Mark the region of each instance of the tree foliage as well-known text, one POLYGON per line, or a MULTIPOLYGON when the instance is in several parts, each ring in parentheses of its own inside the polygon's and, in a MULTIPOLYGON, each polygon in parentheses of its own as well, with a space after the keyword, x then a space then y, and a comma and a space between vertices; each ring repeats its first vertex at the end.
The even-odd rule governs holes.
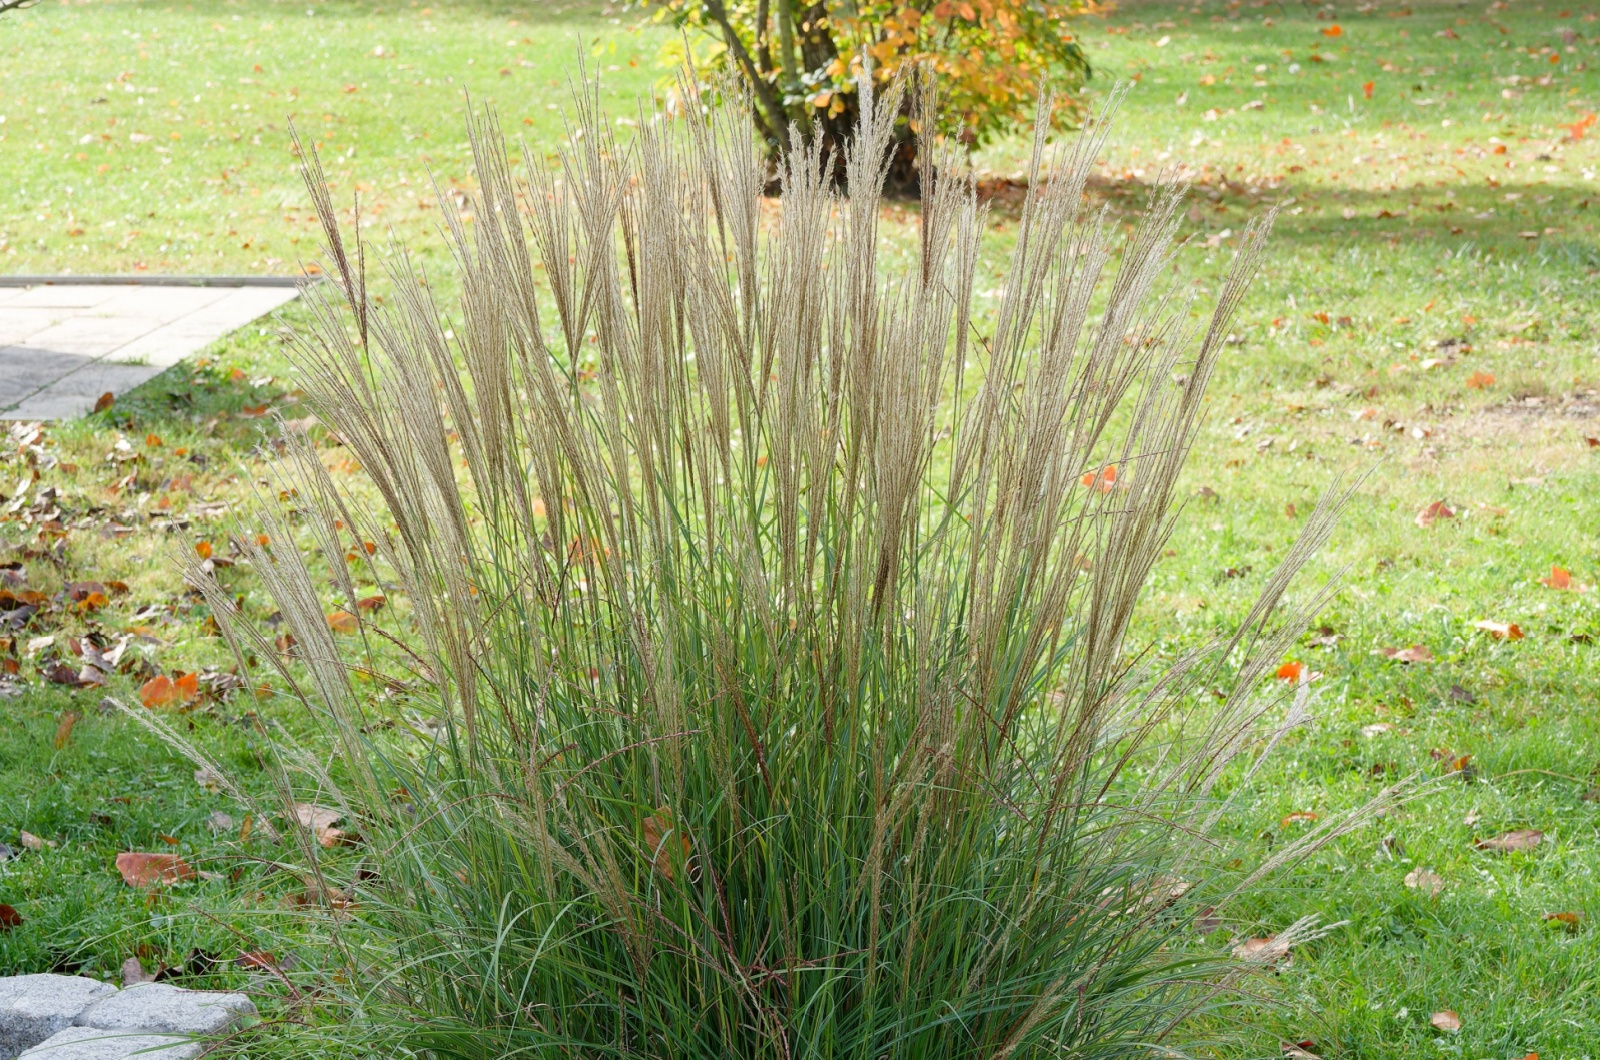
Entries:
MULTIPOLYGON (((1073 17, 1094 10, 1095 0, 805 0, 640 0, 680 27, 709 34, 714 42, 703 54, 689 57, 698 65, 737 71, 753 85, 757 127, 772 146, 781 143, 791 122, 808 128, 814 120, 826 141, 840 143, 852 136, 859 115, 858 79, 869 56, 876 79, 885 83, 915 67, 934 81, 940 97, 942 132, 970 146, 1032 120, 1041 82, 1049 82, 1061 107, 1057 121, 1077 112, 1073 92, 1091 75, 1088 60, 1073 31, 1073 17)), ((914 140, 906 120, 897 140, 908 150, 914 140)))

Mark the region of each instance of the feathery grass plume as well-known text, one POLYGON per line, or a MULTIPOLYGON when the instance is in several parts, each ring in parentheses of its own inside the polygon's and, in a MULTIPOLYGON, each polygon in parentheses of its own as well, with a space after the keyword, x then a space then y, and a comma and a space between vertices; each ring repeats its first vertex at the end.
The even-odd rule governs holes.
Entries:
MULTIPOLYGON (((642 120, 631 144, 614 143, 592 84, 582 88, 555 165, 525 151, 527 176, 516 176, 492 115, 469 129, 481 190, 469 223, 445 210, 461 304, 449 313, 401 250, 386 258, 392 295, 379 304, 343 238, 314 155, 306 163, 347 308, 320 292, 298 354, 310 400, 364 469, 361 487, 336 483, 307 442, 294 442, 279 475, 303 517, 305 547, 335 572, 325 582, 291 545, 297 529, 278 511, 242 543, 299 645, 280 677, 329 728, 342 800, 366 837, 356 919, 314 977, 321 1003, 344 1006, 305 1046, 318 1055, 961 1058, 1134 1056, 1179 1045, 1184 1017, 1215 1002, 1237 968, 1187 933, 1192 907, 1230 893, 1216 828, 1230 763, 1306 715, 1263 681, 1312 608, 1282 609, 1287 580, 1326 537, 1346 492, 1332 489, 1244 627, 1231 639, 1159 664, 1125 644, 1136 601, 1177 515, 1174 494, 1228 323, 1258 263, 1271 219, 1250 225, 1208 321, 1192 325, 1193 290, 1169 280, 1183 188, 1163 185, 1119 251, 1110 219, 1082 195, 1117 99, 1082 137, 1051 146, 1041 107, 1020 226, 990 327, 979 328, 974 285, 986 215, 956 153, 928 149, 912 264, 886 264, 878 195, 902 88, 867 81, 843 183, 811 139, 792 131, 774 203, 745 100, 642 120), (409 704, 430 714, 422 745, 371 724, 383 714, 353 679, 400 663, 410 666, 409 704), (392 587, 383 623, 357 609, 350 556, 392 587), (359 616, 363 637, 333 637, 326 608, 359 616), (374 544, 346 553, 340 532, 374 544)), ((240 653, 266 642, 211 585, 240 653)))

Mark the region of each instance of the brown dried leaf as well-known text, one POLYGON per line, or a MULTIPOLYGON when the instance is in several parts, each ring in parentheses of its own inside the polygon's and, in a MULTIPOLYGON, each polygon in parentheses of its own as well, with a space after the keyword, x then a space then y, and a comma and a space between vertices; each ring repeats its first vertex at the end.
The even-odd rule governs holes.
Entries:
POLYGON ((1438 1030, 1450 1033, 1458 1033, 1462 1026, 1462 1022, 1458 1014, 1450 1009, 1431 1014, 1429 1023, 1438 1030))
POLYGON ((171 854, 132 852, 117 854, 115 864, 124 881, 130 886, 144 888, 194 879, 197 873, 181 857, 171 854))
POLYGON ((1455 512, 1442 501, 1434 501, 1420 509, 1414 520, 1415 524, 1420 528, 1427 529, 1440 519, 1449 519, 1455 517, 1455 512))
POLYGON ((24 919, 16 909, 8 904, 0 903, 0 930, 8 931, 24 924, 24 919))
POLYGON ((1431 896, 1436 896, 1441 893, 1445 886, 1445 880, 1432 870, 1428 868, 1417 868, 1407 873, 1404 879, 1404 885, 1408 888, 1418 890, 1431 896))
POLYGON ((1476 840, 1476 849, 1501 853, 1532 850, 1542 842, 1545 833, 1536 829, 1521 829, 1508 832, 1491 838, 1476 840))
POLYGON ((340 811, 313 803, 302 803, 294 804, 295 818, 302 827, 315 832, 319 832, 337 823, 344 816, 340 811))
POLYGON ((1409 663, 1429 662, 1434 661, 1434 657, 1429 649, 1425 645, 1415 644, 1405 649, 1387 647, 1379 649, 1380 654, 1400 662, 1409 663))
POLYGON ((1289 945, 1276 935, 1270 936, 1244 939, 1235 945, 1232 951, 1235 957, 1248 962, 1268 965, 1287 964, 1289 955, 1289 945))

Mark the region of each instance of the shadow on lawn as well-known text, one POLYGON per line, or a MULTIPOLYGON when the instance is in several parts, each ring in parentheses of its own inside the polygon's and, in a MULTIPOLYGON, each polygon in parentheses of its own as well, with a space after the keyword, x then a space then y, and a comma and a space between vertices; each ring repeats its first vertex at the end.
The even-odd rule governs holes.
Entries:
MULTIPOLYGON (((1224 179, 1219 183, 1192 185, 1187 201, 1188 221, 1202 228, 1199 239, 1229 229, 1236 231, 1277 204, 1299 205, 1301 212, 1281 212, 1272 236, 1281 253, 1285 247, 1298 251, 1363 242, 1392 250, 1407 244, 1429 243, 1456 253, 1467 247, 1542 256, 1541 265, 1600 270, 1600 251, 1593 230, 1600 217, 1600 193, 1586 189, 1555 186, 1511 189, 1519 198, 1506 202, 1507 189, 1465 184, 1393 190, 1343 189, 1292 182, 1253 185, 1224 179)), ((1155 189, 1153 182, 1133 178, 1091 180, 1088 194, 1120 216, 1141 216, 1155 189)), ((996 220, 1017 222, 1027 190, 1022 183, 1000 179, 981 181, 979 192, 996 220)))

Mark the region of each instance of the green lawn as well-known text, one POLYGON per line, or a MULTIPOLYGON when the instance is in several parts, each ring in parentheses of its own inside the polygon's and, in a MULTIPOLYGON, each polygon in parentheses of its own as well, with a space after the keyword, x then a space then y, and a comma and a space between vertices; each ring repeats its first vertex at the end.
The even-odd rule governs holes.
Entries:
MULTIPOLYGON (((1263 850, 1408 774, 1433 778, 1421 798, 1331 847, 1238 910, 1206 944, 1272 931, 1307 913, 1349 922, 1254 988, 1279 1003, 1243 1009, 1250 1055, 1277 1055, 1278 1041, 1312 1039, 1321 1056, 1600 1057, 1600 900, 1600 588, 1600 541, 1600 309, 1596 305, 1600 145, 1600 21, 1577 5, 1417 3, 1327 7, 1136 3, 1082 23, 1099 90, 1137 76, 1093 194, 1130 217, 1163 167, 1195 180, 1187 265, 1214 288, 1234 232, 1272 203, 1285 203, 1265 270, 1242 311, 1188 478, 1192 500, 1146 598, 1140 630, 1161 652, 1175 652, 1237 621, 1321 489, 1341 470, 1368 475, 1313 577, 1344 571, 1341 591, 1294 658, 1319 673, 1319 718, 1280 747, 1233 826, 1263 850), (1528 827, 1545 834, 1529 852, 1478 851, 1473 841, 1528 827), (1405 663, 1380 651, 1421 644, 1432 661, 1405 663), (1440 1010, 1460 1013, 1459 1035, 1429 1027, 1440 1010), (1515 623, 1525 637, 1498 639, 1475 623, 1515 623), (1437 895, 1404 881, 1425 868, 1443 883, 1437 895), (1421 527, 1417 514, 1435 501, 1454 513, 1421 527), (1570 571, 1572 589, 1546 587, 1553 565, 1570 571)), ((289 118, 320 143, 339 194, 360 190, 369 237, 391 229, 428 259, 442 258, 432 185, 468 187, 462 91, 495 103, 508 130, 549 151, 579 38, 620 120, 635 94, 661 84, 660 33, 588 4, 57 3, 0 22, 0 268, 7 272, 291 272, 317 241, 286 139, 289 118)), ((46 685, 40 673, 78 637, 133 635, 128 656, 169 672, 230 664, 165 557, 207 531, 205 501, 242 502, 263 465, 262 404, 299 414, 275 327, 260 327, 31 446, 15 434, 0 457, 0 491, 40 471, 27 504, 0 503, 0 554, 53 602, 0 644, 18 671, 0 708, 0 837, 19 856, 0 864, 0 895, 25 921, 0 935, 0 973, 71 967, 110 976, 130 954, 195 973, 185 982, 246 982, 250 970, 187 958, 195 949, 227 960, 260 944, 264 915, 293 913, 293 854, 256 834, 239 840, 240 810, 194 782, 193 769, 99 700, 137 701, 135 675, 102 690, 46 685), (111 860, 121 850, 174 851, 219 875, 151 901, 118 880, 111 860), (58 590, 86 578, 129 584, 102 609, 79 614, 58 590), (229 831, 207 828, 213 810, 235 816, 229 831), (21 830, 57 845, 24 850, 21 830), (83 715, 56 747, 65 714, 83 715)), ((299 724, 269 698, 211 695, 171 719, 251 783, 265 786, 259 726, 299 724)), ((1019 142, 1005 139, 982 152, 999 256, 1015 230, 1019 142)), ((232 572, 248 608, 267 600, 242 569, 232 572)))

